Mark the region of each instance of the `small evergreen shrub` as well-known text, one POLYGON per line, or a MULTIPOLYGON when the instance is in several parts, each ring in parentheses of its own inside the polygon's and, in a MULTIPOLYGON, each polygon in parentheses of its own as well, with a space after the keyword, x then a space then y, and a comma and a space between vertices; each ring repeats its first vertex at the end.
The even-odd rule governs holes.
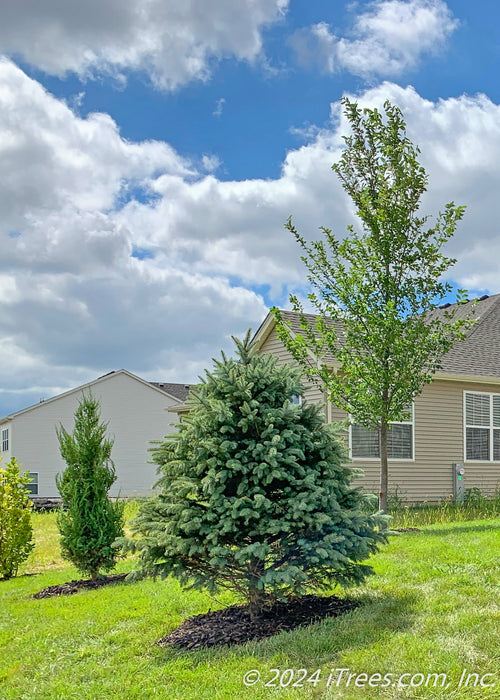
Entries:
POLYGON ((300 370, 291 366, 278 366, 274 357, 258 354, 247 336, 243 343, 235 339, 238 359, 227 359, 224 353, 190 400, 190 415, 181 423, 177 434, 164 440, 153 451, 153 459, 159 466, 158 494, 142 504, 131 526, 135 539, 121 541, 125 550, 139 552, 139 569, 131 577, 175 575, 183 584, 212 591, 222 586, 240 594, 249 602, 253 618, 269 603, 289 595, 299 595, 312 590, 325 590, 335 583, 359 583, 374 571, 363 562, 385 541, 385 517, 362 512, 367 500, 360 490, 351 486, 354 471, 342 465, 348 457, 316 405, 295 405, 292 397, 303 394, 300 370))
POLYGON ((20 470, 20 466, 16 459, 12 458, 4 467, 0 467, 0 575, 6 579, 16 576, 20 564, 26 560, 35 545, 32 541, 31 511, 33 504, 29 498, 27 486, 31 480, 27 472, 23 475, 20 470))
POLYGON ((57 522, 61 537, 61 551, 63 557, 74 564, 80 572, 96 580, 101 570, 108 571, 114 568, 119 552, 113 545, 114 540, 123 535, 123 503, 110 501, 108 491, 117 478, 111 456, 113 441, 106 439, 107 424, 100 422, 100 404, 91 394, 83 397, 76 411, 74 429, 70 435, 62 425, 56 430, 61 454, 67 465, 63 473, 56 476, 56 481, 63 503, 57 517, 57 522))

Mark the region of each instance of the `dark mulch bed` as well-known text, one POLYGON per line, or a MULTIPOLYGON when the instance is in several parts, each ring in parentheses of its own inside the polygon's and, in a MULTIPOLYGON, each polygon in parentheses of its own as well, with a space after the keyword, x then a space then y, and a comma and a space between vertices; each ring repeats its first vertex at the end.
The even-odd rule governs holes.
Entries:
POLYGON ((124 580, 127 575, 126 573, 122 573, 105 576, 94 581, 88 579, 74 580, 62 584, 54 585, 45 588, 32 596, 37 599, 49 598, 54 596, 69 595, 76 593, 81 590, 90 589, 96 589, 106 585, 124 580))
POLYGON ((174 631, 156 642, 159 646, 168 645, 190 650, 221 645, 241 644, 251 640, 257 640, 313 623, 327 617, 335 617, 354 609, 361 604, 356 601, 339 598, 335 596, 325 597, 309 595, 299 598, 291 598, 286 602, 279 602, 268 608, 257 621, 251 622, 248 605, 228 607, 224 609, 193 616, 187 619, 174 631))
POLYGON ((408 527, 404 528, 398 528, 394 531, 403 533, 406 532, 420 532, 422 531, 418 528, 412 527, 408 527))
POLYGON ((45 512, 53 510, 58 510, 61 506, 61 499, 51 498, 32 497, 31 499, 33 503, 33 510, 39 512, 45 512))

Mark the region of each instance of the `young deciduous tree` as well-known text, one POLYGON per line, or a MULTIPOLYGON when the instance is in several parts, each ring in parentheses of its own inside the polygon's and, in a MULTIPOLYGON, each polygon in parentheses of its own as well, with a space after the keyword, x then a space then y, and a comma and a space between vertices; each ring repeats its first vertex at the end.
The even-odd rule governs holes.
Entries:
POLYGON ((100 570, 110 571, 115 565, 119 551, 112 545, 117 537, 123 536, 123 503, 110 501, 108 491, 117 478, 111 456, 113 441, 106 439, 107 424, 100 422, 100 404, 90 393, 82 398, 75 413, 74 431, 70 435, 62 425, 56 430, 59 442, 61 455, 67 464, 66 470, 55 478, 64 506, 58 513, 57 521, 61 537, 62 556, 73 563, 78 570, 96 580, 100 570))
MULTIPOLYGON (((427 225, 428 217, 419 214, 420 198, 426 190, 428 178, 417 158, 419 151, 406 136, 406 127, 400 109, 386 101, 383 114, 376 109, 362 109, 345 98, 343 104, 352 132, 345 140, 346 147, 339 161, 332 167, 354 204, 363 231, 358 234, 351 225, 345 238, 339 240, 330 229, 322 227, 324 240, 309 242, 298 233, 290 218, 286 225, 305 252, 302 259, 308 270, 308 279, 314 290, 308 297, 318 314, 318 322, 310 324, 296 295, 290 297, 294 310, 299 312, 304 333, 293 337, 278 310, 274 309, 280 338, 309 376, 320 380, 327 390, 331 402, 350 414, 354 422, 379 431, 381 460, 379 504, 382 511, 387 509, 388 474, 387 445, 389 423, 403 419, 414 397, 422 391, 440 365, 440 360, 472 323, 470 319, 453 320, 453 313, 429 314, 451 290, 451 285, 443 281, 443 274, 457 261, 442 255, 441 248, 452 236, 465 208, 447 204, 432 226, 427 225), (340 368, 334 371, 324 359, 326 355, 334 355, 340 368), (308 349, 318 361, 311 362, 308 349)), ((466 290, 459 290, 457 301, 464 300, 466 290)))
POLYGON ((20 466, 16 459, 12 458, 2 469, 0 465, 0 575, 4 578, 10 578, 16 575, 20 564, 26 560, 35 545, 32 541, 31 512, 33 504, 29 497, 28 485, 31 480, 27 472, 23 475, 20 471, 20 466))
POLYGON ((351 486, 352 470, 342 465, 345 460, 342 445, 333 435, 316 405, 296 405, 293 399, 302 393, 299 368, 277 365, 274 357, 259 354, 251 345, 249 332, 244 342, 235 339, 238 358, 230 359, 223 355, 190 400, 190 414, 181 424, 177 434, 164 440, 153 452, 153 460, 160 466, 159 494, 143 504, 131 527, 135 539, 124 541, 126 549, 139 552, 139 576, 175 575, 183 584, 215 591, 219 586, 238 592, 249 602, 252 617, 257 616, 265 605, 279 597, 327 587, 334 583, 358 583, 373 571, 364 562, 385 539, 382 516, 365 514, 366 496, 351 486))

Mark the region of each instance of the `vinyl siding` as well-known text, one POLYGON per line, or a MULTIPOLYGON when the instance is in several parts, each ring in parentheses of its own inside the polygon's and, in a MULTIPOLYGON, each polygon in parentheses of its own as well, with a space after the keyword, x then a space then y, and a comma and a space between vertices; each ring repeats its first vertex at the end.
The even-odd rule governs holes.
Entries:
MULTIPOLYGON (((177 402, 166 395, 125 374, 115 373, 91 386, 92 394, 101 401, 101 419, 109 422, 107 434, 115 439, 112 454, 118 478, 110 491, 111 495, 132 496, 149 494, 156 479, 156 465, 148 464, 150 440, 160 439, 177 428, 169 424, 177 422, 177 415, 166 411, 177 402)), ((58 497, 54 476, 66 467, 60 455, 55 428, 61 423, 70 433, 74 425, 74 413, 82 396, 82 392, 73 392, 13 417, 15 441, 12 446, 12 454, 20 461, 22 469, 39 473, 39 497, 58 497)))
MULTIPOLYGON (((260 352, 271 354, 278 358, 278 363, 281 364, 295 363, 293 357, 286 349, 283 344, 277 336, 275 328, 273 328, 261 346, 260 352)), ((304 401, 312 403, 320 403, 326 415, 326 395, 318 385, 306 379, 304 382, 305 389, 304 394, 304 401)))
MULTIPOLYGON (((423 393, 414 400, 414 438, 415 452, 413 461, 389 460, 389 492, 411 502, 435 502, 453 496, 453 463, 463 463, 465 468, 465 488, 478 488, 485 494, 491 494, 500 487, 500 464, 489 462, 464 462, 464 436, 463 391, 500 393, 500 385, 458 381, 448 381, 436 379, 424 388, 423 393)), ((369 493, 379 493, 379 461, 357 459, 352 461, 351 466, 363 469, 363 476, 355 480, 369 493)), ((283 346, 273 329, 262 345, 262 351, 276 355, 280 362, 289 362, 294 360, 283 346)), ((338 421, 345 419, 347 415, 334 406, 329 405, 326 414, 329 420, 338 421)), ((325 403, 324 395, 318 387, 311 387, 306 391, 307 399, 325 403)))
MULTIPOLYGON (((497 393, 499 389, 498 385, 492 385, 436 380, 424 388, 422 394, 415 399, 414 406, 415 453, 413 462, 401 462, 389 460, 389 491, 409 501, 427 501, 434 502, 453 496, 453 464, 457 462, 465 465, 465 488, 478 488, 485 493, 493 493, 500 485, 500 464, 484 462, 464 462, 463 391, 479 391, 497 393)), ((378 492, 379 463, 353 459, 352 466, 363 467, 364 475, 361 482, 366 490, 378 492)))

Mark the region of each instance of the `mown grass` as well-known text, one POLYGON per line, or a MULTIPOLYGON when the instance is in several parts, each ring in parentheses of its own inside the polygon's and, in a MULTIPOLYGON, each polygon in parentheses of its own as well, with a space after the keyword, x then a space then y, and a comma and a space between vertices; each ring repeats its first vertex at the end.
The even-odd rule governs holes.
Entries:
MULTIPOLYGON (((389 544, 372 561, 377 575, 348 595, 361 600, 364 605, 345 616, 244 646, 187 652, 154 646, 156 640, 176 627, 186 617, 237 602, 228 592, 214 600, 199 592, 184 592, 174 580, 119 584, 60 598, 34 600, 31 595, 46 586, 79 576, 59 558, 54 513, 33 516, 37 546, 27 566, 26 575, 0 584, 0 695, 1 699, 79 700, 151 698, 179 699, 300 698, 342 698, 347 700, 462 698, 500 698, 500 636, 499 579, 500 519, 452 522, 439 521, 418 531, 392 537, 389 544), (332 668, 348 668, 355 673, 392 673, 395 680, 402 673, 447 673, 450 686, 405 688, 345 687, 345 683, 326 689, 326 682, 332 668), (306 681, 301 688, 264 687, 273 676, 271 669, 321 670, 317 686, 306 681), (486 680, 497 687, 456 687, 463 669, 479 674, 495 673, 486 680), (260 671, 263 681, 248 689, 242 685, 243 674, 252 669, 260 671)), ((118 571, 128 571, 134 564, 130 559, 118 564, 118 571)))

